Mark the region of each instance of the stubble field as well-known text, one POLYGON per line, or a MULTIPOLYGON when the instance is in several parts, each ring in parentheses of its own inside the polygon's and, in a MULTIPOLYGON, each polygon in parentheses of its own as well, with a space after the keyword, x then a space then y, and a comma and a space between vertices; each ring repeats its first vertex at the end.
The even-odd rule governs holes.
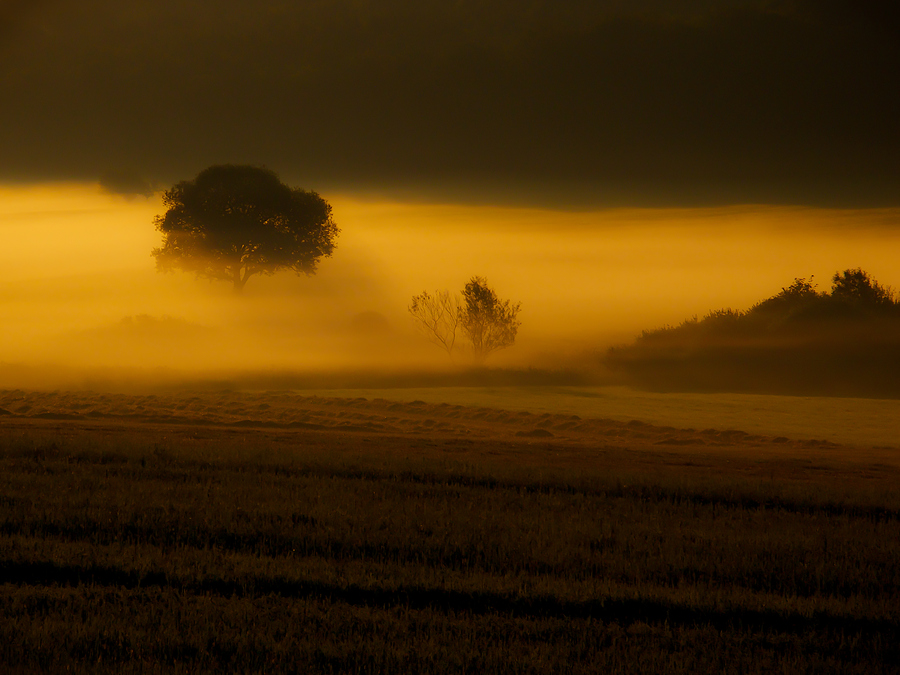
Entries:
POLYGON ((286 392, 207 392, 145 395, 0 391, 0 668, 5 672, 345 672, 402 673, 787 672, 898 673, 900 641, 900 450, 887 444, 855 444, 725 427, 684 428, 602 417, 348 396, 329 398, 286 392))

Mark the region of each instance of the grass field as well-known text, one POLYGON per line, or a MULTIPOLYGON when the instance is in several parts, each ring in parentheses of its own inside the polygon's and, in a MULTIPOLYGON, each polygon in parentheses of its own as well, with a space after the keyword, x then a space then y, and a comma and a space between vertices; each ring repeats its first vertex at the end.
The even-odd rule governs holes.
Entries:
MULTIPOLYGON (((135 395, 0 391, 0 668, 3 672, 514 673, 772 673, 894 673, 900 658, 900 453, 888 443, 829 442, 824 422, 814 434, 767 433, 729 418, 725 424, 665 424, 659 418, 627 419, 590 389, 577 412, 567 404, 579 394, 560 390, 540 407, 524 391, 486 408, 495 391, 395 391, 406 403, 383 396, 312 396, 289 392, 214 392, 135 395), (456 394, 472 406, 437 399, 456 394)), ((852 405, 878 419, 893 402, 831 401, 853 420, 852 405)), ((757 400, 758 407, 770 406, 774 426, 780 404, 757 400)))
MULTIPOLYGON (((622 421, 638 420, 656 425, 699 428, 738 429, 751 433, 821 439, 848 445, 900 446, 900 400, 743 394, 665 393, 649 392, 623 386, 537 386, 503 387, 439 387, 392 389, 346 389, 328 390, 327 395, 340 397, 397 398, 431 402, 558 414, 577 414, 583 417, 602 417, 622 421)), ((305 395, 322 395, 322 391, 298 390, 305 395)))

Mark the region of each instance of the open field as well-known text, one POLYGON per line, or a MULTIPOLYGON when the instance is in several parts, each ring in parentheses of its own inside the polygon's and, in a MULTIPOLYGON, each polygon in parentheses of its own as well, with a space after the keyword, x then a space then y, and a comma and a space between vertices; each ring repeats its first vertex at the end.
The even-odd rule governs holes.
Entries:
MULTIPOLYGON (((658 408, 645 416, 612 401, 614 391, 585 390, 581 405, 575 388, 531 399, 523 387, 519 399, 488 390, 395 391, 406 403, 356 391, 314 396, 290 392, 178 392, 141 395, 0 391, 0 670, 7 672, 569 672, 897 673, 900 649, 900 454, 890 433, 892 401, 743 399, 757 403, 742 419, 737 398, 692 399, 694 424, 665 424, 658 408), (777 432, 787 403, 830 409, 816 427, 814 413, 795 423, 815 434, 777 432), (831 440, 842 419, 854 421, 877 442, 831 440), (707 425, 717 406, 733 413, 707 425)), ((669 398, 672 421, 688 418, 669 398)))
MULTIPOLYGON (((729 429, 738 429, 754 434, 825 440, 846 445, 890 446, 900 448, 900 400, 717 393, 668 393, 650 392, 624 386, 558 386, 467 386, 390 389, 337 389, 328 391, 326 395, 347 398, 398 398, 430 402, 556 414, 575 414, 587 418, 606 418, 618 421, 636 420, 659 426, 729 429)), ((297 391, 307 395, 323 394, 319 390, 297 391)))

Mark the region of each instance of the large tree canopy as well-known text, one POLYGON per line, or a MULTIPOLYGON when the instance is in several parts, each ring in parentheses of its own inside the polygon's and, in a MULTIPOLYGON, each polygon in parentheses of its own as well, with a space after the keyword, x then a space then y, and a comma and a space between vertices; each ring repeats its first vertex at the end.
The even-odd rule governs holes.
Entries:
POLYGON ((271 274, 282 269, 292 269, 297 273, 314 274, 319 258, 331 256, 339 229, 332 219, 330 205, 315 192, 287 186, 271 170, 253 166, 218 165, 204 170, 193 180, 180 182, 164 193, 163 201, 168 211, 155 219, 155 225, 164 236, 163 246, 152 251, 160 271, 180 269, 213 279, 232 281, 236 292, 240 292, 253 274, 271 274))

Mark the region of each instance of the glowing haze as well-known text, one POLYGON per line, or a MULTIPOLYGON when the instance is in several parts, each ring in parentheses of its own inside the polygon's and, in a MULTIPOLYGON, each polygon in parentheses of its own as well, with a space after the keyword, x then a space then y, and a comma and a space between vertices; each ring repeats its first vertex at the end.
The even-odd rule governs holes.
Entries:
POLYGON ((0 226, 5 244, 0 253, 0 317, 5 328, 0 339, 5 385, 15 384, 15 365, 164 368, 185 371, 211 370, 375 368, 389 370, 445 367, 448 357, 416 335, 406 309, 410 296, 423 290, 460 289, 472 274, 485 275, 501 296, 522 302, 522 325, 516 346, 491 360, 498 365, 591 368, 608 345, 630 340, 640 331, 724 307, 745 308, 787 286, 795 276, 813 276, 827 289, 832 272, 861 265, 886 285, 900 280, 898 209, 834 210, 793 207, 717 207, 689 209, 621 209, 575 212, 520 208, 367 201, 342 194, 329 197, 342 230, 334 257, 323 260, 317 276, 299 277, 290 273, 252 279, 243 296, 235 296, 228 286, 181 273, 157 274, 149 251, 161 241, 151 221, 163 208, 159 197, 127 199, 104 192, 97 184, 52 184, 0 189, 0 226))
POLYGON ((222 0, 14 0, 0 4, 0 252, 1 384, 15 382, 16 364, 110 365, 201 369, 409 367, 439 366, 446 357, 415 335, 405 309, 413 293, 460 288, 474 274, 485 276, 501 296, 523 303, 516 347, 491 357, 494 364, 589 367, 605 347, 652 328, 721 307, 743 308, 810 274, 827 290, 834 271, 861 266, 883 284, 900 285, 897 254, 900 199, 900 9, 877 0, 574 0, 422 2, 418 0, 338 0, 301 2, 222 0), (234 298, 226 285, 155 272, 150 250, 161 242, 151 222, 162 211, 159 192, 214 163, 266 165, 290 185, 316 190, 331 202, 342 235, 315 277, 251 278, 243 298, 234 298))

